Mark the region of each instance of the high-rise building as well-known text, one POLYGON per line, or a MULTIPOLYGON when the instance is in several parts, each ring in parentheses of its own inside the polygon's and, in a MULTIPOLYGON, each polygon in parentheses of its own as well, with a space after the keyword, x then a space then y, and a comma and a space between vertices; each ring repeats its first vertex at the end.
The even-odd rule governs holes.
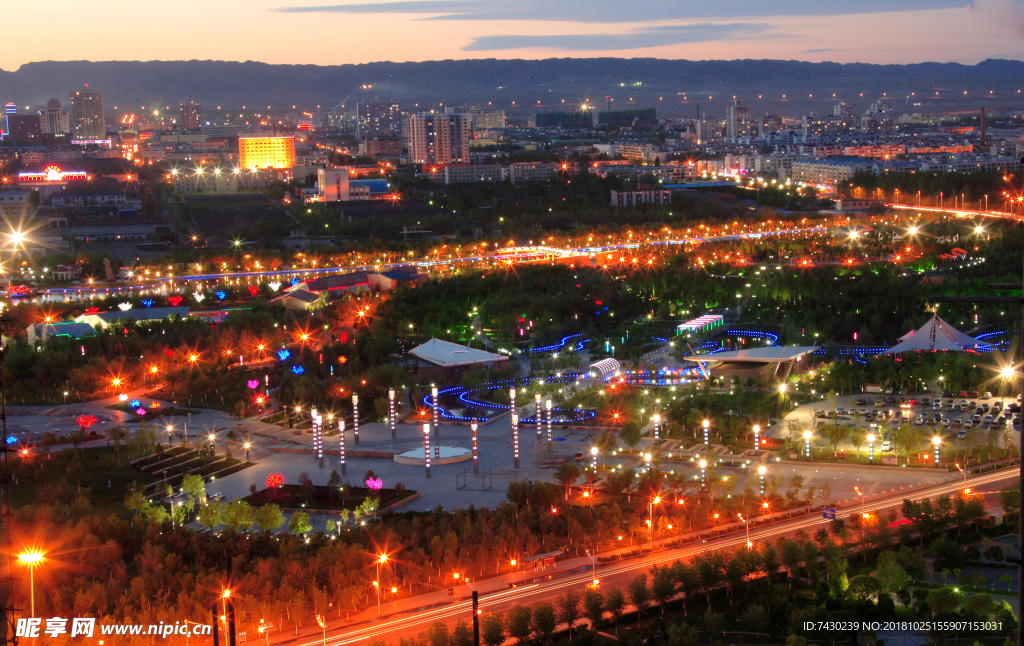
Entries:
POLYGON ((239 151, 240 167, 246 169, 270 168, 287 169, 295 166, 295 142, 293 136, 254 136, 239 136, 239 151))
POLYGON ((84 90, 78 90, 70 93, 71 104, 70 115, 70 124, 75 139, 84 140, 104 139, 105 135, 105 125, 102 92, 89 90, 87 84, 84 90))
POLYGON ((199 100, 188 98, 179 100, 179 118, 178 125, 180 129, 193 130, 198 130, 201 126, 201 118, 202 114, 201 103, 199 100))
POLYGON ((413 163, 420 164, 447 164, 469 161, 469 145, 471 137, 470 121, 467 115, 459 114, 447 114, 443 115, 421 112, 410 117, 408 131, 410 156, 413 163))
POLYGON ((41 120, 40 125, 42 134, 57 137, 63 137, 70 133, 69 119, 69 115, 62 107, 58 99, 51 99, 46 104, 46 106, 41 115, 41 120))
POLYGON ((368 137, 372 138, 396 135, 401 135, 401 112, 399 103, 388 101, 371 100, 373 101, 361 101, 356 103, 356 119, 357 137, 362 139, 368 137))
POLYGON ((726 106, 726 134, 727 138, 732 139, 750 134, 750 115, 749 106, 745 106, 734 100, 733 104, 726 106))
POLYGON ((40 126, 40 115, 36 114, 21 115, 11 114, 7 114, 7 135, 6 140, 12 143, 24 145, 39 145, 42 138, 42 134, 40 126))

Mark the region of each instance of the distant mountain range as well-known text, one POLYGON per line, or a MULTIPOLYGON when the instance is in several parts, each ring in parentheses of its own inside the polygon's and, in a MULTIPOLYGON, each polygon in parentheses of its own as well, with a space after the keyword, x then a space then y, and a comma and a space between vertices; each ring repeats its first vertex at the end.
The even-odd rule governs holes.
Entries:
POLYGON ((986 60, 974 65, 931 63, 904 65, 845 64, 765 60, 708 61, 601 58, 565 58, 541 60, 451 60, 410 63, 385 62, 353 65, 274 65, 256 62, 197 61, 51 61, 26 64, 14 72, 0 71, 0 101, 39 107, 52 97, 66 102, 69 92, 86 84, 103 92, 106 109, 176 106, 178 99, 188 96, 200 99, 206 108, 266 105, 280 108, 329 109, 344 102, 373 97, 399 100, 405 108, 471 103, 487 105, 522 114, 576 105, 586 99, 603 109, 608 95, 614 98, 613 107, 635 102, 642 107, 658 107, 661 114, 692 115, 698 103, 702 111, 720 115, 734 95, 757 111, 770 109, 786 113, 809 109, 827 111, 836 100, 865 104, 882 97, 907 105, 918 102, 923 105, 906 111, 968 110, 984 105, 994 108, 1024 108, 1024 62, 1015 60, 986 60))

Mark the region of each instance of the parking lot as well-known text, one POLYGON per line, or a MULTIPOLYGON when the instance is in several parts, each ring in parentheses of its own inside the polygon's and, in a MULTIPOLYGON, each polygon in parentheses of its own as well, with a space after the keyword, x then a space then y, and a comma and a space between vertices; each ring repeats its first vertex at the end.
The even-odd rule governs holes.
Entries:
POLYGON ((926 394, 898 394, 891 391, 879 394, 867 394, 843 398, 850 404, 844 408, 837 399, 837 408, 831 411, 819 404, 814 407, 815 427, 837 421, 844 425, 867 427, 875 430, 884 452, 890 448, 892 430, 907 422, 930 430, 947 442, 955 439, 966 441, 970 437, 977 444, 987 441, 990 437, 1000 444, 1008 444, 1010 435, 1004 431, 1020 432, 1019 398, 996 397, 986 392, 944 392, 941 396, 926 394))

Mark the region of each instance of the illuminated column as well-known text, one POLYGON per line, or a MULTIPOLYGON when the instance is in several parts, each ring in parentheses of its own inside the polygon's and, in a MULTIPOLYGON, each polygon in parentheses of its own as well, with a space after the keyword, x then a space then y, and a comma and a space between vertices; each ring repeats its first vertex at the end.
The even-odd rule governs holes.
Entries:
POLYGON ((706 493, 706 472, 707 462, 705 459, 701 459, 699 463, 700 468, 701 472, 701 493, 706 493))
POLYGON ((805 449, 805 457, 809 460, 811 455, 810 450, 811 431, 804 431, 805 449))
POLYGON ((543 421, 542 412, 542 397, 540 393, 535 394, 536 416, 537 438, 539 441, 542 436, 543 421))
POLYGON ((654 437, 655 441, 659 441, 660 435, 660 423, 661 419, 660 414, 654 414, 653 418, 654 428, 653 426, 654 433, 654 437))
POLYGON ((597 472, 597 459, 599 450, 597 446, 591 446, 592 462, 592 469, 596 475, 597 472))
POLYGON ((514 411, 511 415, 511 425, 513 437, 513 443, 514 465, 517 470, 519 467, 519 435, 518 424, 519 420, 517 415, 514 411))
POLYGON ((471 421, 472 441, 472 456, 474 475, 479 474, 478 437, 478 424, 475 419, 471 421))
POLYGON ((644 454, 645 465, 645 469, 650 472, 651 466, 651 454, 649 453, 645 453, 647 454, 644 454))
POLYGON ((938 467, 939 465, 939 458, 941 438, 942 437, 936 436, 933 439, 934 448, 935 466, 938 467))
POLYGON ((547 440, 549 451, 552 447, 553 440, 552 435, 552 403, 549 398, 545 403, 546 408, 547 424, 547 440))
POLYGON ((704 438, 704 444, 706 450, 709 446, 709 420, 705 419, 702 422, 704 438))
POLYGON ((396 421, 395 416, 396 412, 395 401, 395 392, 394 388, 389 388, 389 418, 392 440, 396 439, 396 421))
POLYGON ((762 465, 758 467, 758 471, 760 478, 760 494, 763 501, 765 494, 765 481, 766 467, 762 465))
POLYGON ((316 408, 311 409, 311 416, 313 436, 313 449, 317 459, 319 468, 324 468, 323 449, 323 438, 322 425, 323 417, 318 413, 316 408))
POLYGON ((346 467, 345 444, 346 440, 345 423, 343 419, 338 420, 338 427, 340 439, 339 448, 339 455, 341 470, 341 474, 346 474, 346 467))
POLYGON ((423 427, 424 439, 423 437, 424 445, 425 467, 426 473, 426 477, 430 479, 431 475, 430 434, 430 423, 424 423, 423 427))
POLYGON ((875 435, 871 433, 867 434, 867 439, 869 446, 869 464, 873 464, 873 444, 875 439, 875 435))
POLYGON ((512 387, 509 392, 510 396, 510 411, 514 412, 516 409, 516 402, 515 404, 516 396, 516 388, 512 387))
POLYGON ((431 391, 432 395, 433 411, 433 424, 435 437, 439 435, 439 412, 438 389, 435 385, 431 391))
POLYGON ((760 429, 759 425, 753 425, 754 441, 754 450, 756 453, 759 449, 759 433, 760 429))
POLYGON ((359 443, 359 426, 358 403, 358 394, 352 394, 353 420, 353 425, 354 441, 357 446, 359 443))

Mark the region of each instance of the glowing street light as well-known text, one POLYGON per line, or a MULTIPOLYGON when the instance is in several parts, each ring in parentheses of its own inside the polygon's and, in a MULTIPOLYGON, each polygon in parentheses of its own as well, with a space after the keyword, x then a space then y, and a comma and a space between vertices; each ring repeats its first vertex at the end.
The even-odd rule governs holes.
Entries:
POLYGON ((760 426, 755 424, 753 427, 754 439, 754 448, 755 454, 759 449, 759 438, 760 426))
POLYGON ((705 459, 701 459, 699 462, 701 473, 701 490, 703 494, 706 489, 706 472, 707 462, 705 459))
POLYGON ((766 467, 762 465, 758 467, 758 472, 760 479, 760 494, 763 499, 765 495, 765 483, 766 467))
POLYGON ((940 436, 934 436, 932 440, 934 447, 935 466, 938 467, 939 465, 939 457, 941 441, 942 441, 940 436))
POLYGON ((805 430, 803 435, 805 442, 805 455, 807 459, 810 459, 810 442, 812 434, 810 430, 805 430))
POLYGON ((376 579, 373 583, 376 589, 377 594, 378 612, 378 616, 381 616, 380 595, 380 586, 379 582, 380 580, 379 569, 381 564, 387 563, 388 558, 387 554, 383 553, 375 560, 376 570, 376 579))
POLYGON ((29 569, 30 577, 30 613, 31 617, 35 617, 34 604, 34 569, 40 565, 45 559, 45 555, 40 551, 25 551, 18 555, 18 561, 29 569))
POLYGON ((867 441, 869 445, 869 464, 873 464, 873 445, 875 440, 875 436, 872 432, 867 435, 867 441))
POLYGON ((708 419, 704 419, 702 422, 705 449, 707 449, 709 445, 709 425, 710 423, 708 419))

